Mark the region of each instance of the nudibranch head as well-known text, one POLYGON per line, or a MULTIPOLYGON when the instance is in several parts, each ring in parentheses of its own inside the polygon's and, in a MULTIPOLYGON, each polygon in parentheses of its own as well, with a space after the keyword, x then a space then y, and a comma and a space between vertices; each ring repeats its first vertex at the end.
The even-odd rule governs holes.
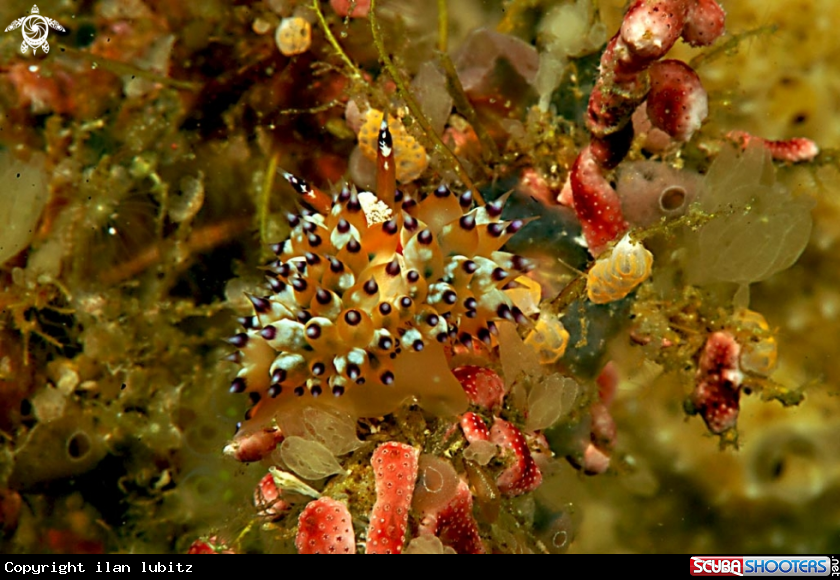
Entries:
MULTIPOLYGON (((425 149, 407 131, 400 120, 390 116, 388 121, 394 149, 393 159, 394 158, 397 182, 408 183, 419 178, 428 166, 428 157, 425 149)), ((378 135, 384 116, 384 112, 371 108, 364 115, 364 121, 358 133, 359 146, 364 156, 374 162, 378 156, 378 135)))
POLYGON ((328 196, 287 173, 288 182, 314 207, 323 207, 322 211, 305 210, 288 216, 291 232, 287 240, 272 246, 277 258, 267 266, 268 294, 250 297, 255 315, 243 319, 245 329, 229 341, 240 351, 233 356, 241 366, 230 391, 249 393, 256 406, 250 410, 267 422, 281 400, 347 399, 362 392, 374 398, 407 383, 452 381, 458 393, 457 380, 436 375, 433 353, 445 363, 444 346, 459 344, 466 348, 495 344, 496 321, 524 322, 526 318, 505 291, 530 266, 525 259, 500 249, 525 223, 521 220, 506 221, 501 218, 504 198, 480 206, 471 192, 455 193, 443 184, 420 200, 396 190, 391 140, 387 125, 383 121, 379 142, 377 196, 345 187, 327 205, 328 196))

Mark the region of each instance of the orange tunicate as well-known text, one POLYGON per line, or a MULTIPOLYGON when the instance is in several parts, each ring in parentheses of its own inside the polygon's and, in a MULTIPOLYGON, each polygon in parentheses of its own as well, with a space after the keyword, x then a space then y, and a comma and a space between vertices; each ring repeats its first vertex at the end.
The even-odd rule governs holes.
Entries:
MULTIPOLYGON (((408 183, 417 179, 425 170, 428 165, 428 158, 425 149, 406 130, 401 121, 389 115, 388 122, 393 141, 397 180, 401 183, 408 183)), ((371 108, 364 115, 364 121, 358 133, 359 146, 364 156, 373 162, 377 159, 378 145, 378 137, 384 112, 371 108)))
POLYGON ((743 308, 735 312, 734 318, 740 325, 743 331, 751 334, 750 338, 744 342, 740 358, 741 369, 767 377, 775 369, 777 362, 777 342, 763 315, 758 312, 743 308))
POLYGON ((587 293, 590 301, 597 304, 604 304, 624 298, 650 276, 653 262, 653 255, 640 243, 632 240, 628 234, 619 241, 607 256, 599 258, 587 274, 587 293))
POLYGON ((523 341, 537 351, 541 364, 553 364, 564 355, 569 341, 569 334, 557 317, 546 313, 540 313, 539 318, 523 341))
POLYGON ((299 17, 283 18, 277 29, 275 36, 275 40, 278 47, 282 54, 286 56, 292 56, 304 53, 309 49, 311 42, 311 26, 309 22, 303 18, 299 17))

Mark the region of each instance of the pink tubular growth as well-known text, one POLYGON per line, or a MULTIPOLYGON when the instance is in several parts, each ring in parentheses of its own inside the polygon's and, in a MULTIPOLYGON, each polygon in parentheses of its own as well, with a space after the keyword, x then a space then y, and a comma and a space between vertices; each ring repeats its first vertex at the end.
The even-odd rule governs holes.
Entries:
POLYGON ((458 379, 471 403, 486 410, 491 410, 501 407, 505 396, 504 383, 497 373, 488 368, 470 365, 466 365, 453 369, 454 376, 458 379))
POLYGON ((813 160, 819 153, 819 148, 815 142, 806 138, 793 138, 785 140, 770 140, 755 136, 743 131, 730 131, 727 135, 728 138, 739 143, 741 147, 745 149, 750 142, 758 142, 769 151, 774 160, 793 163, 813 160))
POLYGON ((498 445, 504 450, 511 452, 513 456, 509 466, 499 475, 496 482, 499 489, 504 495, 511 497, 520 495, 538 488, 542 482, 542 475, 528 447, 527 441, 522 432, 510 423, 500 418, 496 418, 490 432, 490 440, 498 445))
POLYGON ((370 0, 330 0, 330 4, 333 9, 340 17, 363 18, 369 15, 370 7, 370 0))
POLYGON ((596 255, 601 252, 607 244, 616 238, 627 229, 618 196, 605 177, 601 166, 592 155, 591 145, 584 148, 574 163, 570 177, 574 207, 582 228, 583 233, 591 252, 596 255))
POLYGON ((705 344, 699 360, 699 366, 696 378, 696 386, 691 396, 691 401, 706 423, 707 427, 712 433, 719 434, 736 426, 739 409, 740 388, 743 376, 739 366, 740 346, 729 332, 720 331, 711 334, 705 344))
POLYGON ((355 554, 355 536, 352 525, 352 519, 348 509, 344 503, 328 497, 323 497, 307 504, 300 516, 295 544, 299 554, 355 554))
POLYGON ((277 428, 268 428, 244 433, 238 433, 234 438, 224 449, 225 455, 244 463, 260 461, 275 449, 279 443, 283 442, 284 437, 281 431, 277 428))
POLYGON ((468 486, 463 480, 459 480, 458 488, 454 497, 446 506, 433 512, 424 513, 419 530, 420 534, 428 534, 437 536, 443 543, 450 546, 459 554, 482 554, 486 551, 479 534, 477 523, 473 515, 473 502, 472 495, 468 486))
POLYGON ((258 510, 258 515, 265 518, 273 520, 280 519, 284 514, 290 510, 291 506, 283 497, 283 493, 277 486, 274 481, 272 474, 268 473, 261 479, 256 488, 254 494, 254 503, 258 510))
POLYGON ((418 471, 418 451, 409 445, 396 442, 388 442, 380 445, 374 452, 371 461, 374 470, 376 494, 376 501, 371 514, 366 547, 366 554, 400 554, 404 546, 409 512, 418 471))
POLYGON ((488 441, 490 437, 489 431, 483 419, 477 414, 472 412, 467 412, 462 415, 460 421, 460 425, 466 440, 470 443, 478 441, 488 441))
POLYGON ((580 153, 570 172, 570 183, 575 210, 582 225, 583 233, 592 254, 596 255, 627 229, 617 196, 605 175, 607 171, 617 166, 626 154, 633 136, 631 115, 645 100, 652 123, 677 140, 688 140, 706 116, 706 95, 695 73, 685 64, 668 61, 655 65, 681 36, 692 45, 708 45, 723 33, 725 16, 721 7, 713 0, 636 0, 629 8, 619 31, 609 42, 600 62, 600 75, 590 96, 587 112, 587 125, 593 136, 592 143, 580 153), (648 70, 652 86, 648 88, 648 70))
POLYGON ((667 59, 653 64, 649 71, 651 87, 647 99, 647 113, 653 125, 680 141, 688 141, 708 114, 708 104, 707 95, 697 74, 686 64, 678 60, 667 59))

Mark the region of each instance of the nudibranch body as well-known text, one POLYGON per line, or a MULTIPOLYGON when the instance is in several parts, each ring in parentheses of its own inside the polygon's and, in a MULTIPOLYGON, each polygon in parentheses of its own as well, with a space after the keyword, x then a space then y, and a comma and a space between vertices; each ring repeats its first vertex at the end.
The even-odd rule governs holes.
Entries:
POLYGON ((248 393, 255 405, 248 413, 249 423, 261 428, 290 406, 313 403, 337 405, 358 416, 385 414, 410 395, 435 413, 463 412, 467 404, 461 388, 449 371, 443 347, 459 344, 471 349, 479 341, 493 346, 497 320, 524 322, 526 318, 505 291, 529 266, 525 259, 499 249, 525 224, 523 220, 503 221, 501 216, 504 199, 480 205, 470 191, 458 195, 442 185, 421 200, 397 191, 390 131, 383 121, 379 137, 377 196, 344 187, 333 199, 294 176, 285 175, 290 184, 315 211, 305 210, 288 218, 292 229, 288 239, 272 247, 278 258, 267 266, 268 296, 250 296, 255 315, 241 320, 246 329, 229 340, 239 351, 230 357, 242 365, 230 388, 233 393, 248 393))

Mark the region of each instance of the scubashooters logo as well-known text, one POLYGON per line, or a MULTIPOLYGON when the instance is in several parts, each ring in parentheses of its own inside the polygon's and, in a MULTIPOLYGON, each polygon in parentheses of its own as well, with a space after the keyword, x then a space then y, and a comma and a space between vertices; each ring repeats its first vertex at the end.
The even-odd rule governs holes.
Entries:
POLYGON ((49 32, 49 28, 63 32, 66 30, 55 20, 40 15, 37 5, 33 5, 30 15, 15 20, 4 30, 7 32, 18 28, 22 28, 23 41, 21 45, 21 53, 26 54, 29 48, 32 48, 33 55, 36 54, 38 48, 42 48, 45 54, 49 52, 50 48, 47 39, 49 32))
POLYGON ((696 576, 719 575, 734 576, 743 576, 743 559, 736 557, 692 557, 691 562, 691 575, 696 576))
POLYGON ((691 558, 690 571, 691 576, 826 576, 833 575, 831 562, 829 557, 817 556, 778 556, 774 557, 752 556, 696 556, 691 558))

